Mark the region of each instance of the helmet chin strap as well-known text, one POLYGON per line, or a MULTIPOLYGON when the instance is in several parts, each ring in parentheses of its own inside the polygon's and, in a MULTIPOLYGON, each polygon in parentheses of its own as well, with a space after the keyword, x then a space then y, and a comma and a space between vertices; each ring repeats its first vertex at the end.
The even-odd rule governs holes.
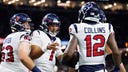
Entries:
POLYGON ((32 30, 29 29, 25 30, 26 32, 31 33, 31 31, 32 30))
POLYGON ((51 37, 55 37, 57 34, 57 32, 54 33, 50 31, 48 33, 51 37))
POLYGON ((97 18, 91 17, 87 17, 83 19, 87 20, 94 21, 96 22, 99 22, 99 19, 97 18))

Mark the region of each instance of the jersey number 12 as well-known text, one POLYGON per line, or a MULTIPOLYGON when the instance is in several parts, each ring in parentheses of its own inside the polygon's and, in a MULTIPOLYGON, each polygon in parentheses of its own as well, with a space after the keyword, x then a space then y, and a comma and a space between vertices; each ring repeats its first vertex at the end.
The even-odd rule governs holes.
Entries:
POLYGON ((85 39, 86 42, 87 52, 86 51, 87 55, 86 53, 87 57, 93 57, 91 56, 95 57, 93 56, 99 56, 104 55, 104 50, 99 50, 99 48, 103 47, 105 43, 105 39, 103 35, 97 35, 93 36, 92 40, 91 37, 91 35, 87 35, 85 39), (95 40, 100 40, 100 42, 96 43, 95 42, 92 46, 92 41, 95 40))

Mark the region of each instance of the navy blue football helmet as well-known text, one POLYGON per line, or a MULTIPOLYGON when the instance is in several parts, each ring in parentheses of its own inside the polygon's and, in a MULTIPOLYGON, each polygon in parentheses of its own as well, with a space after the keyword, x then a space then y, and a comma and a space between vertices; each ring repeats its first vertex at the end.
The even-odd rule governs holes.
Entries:
POLYGON ((31 20, 29 16, 27 14, 23 13, 19 13, 15 14, 11 17, 10 22, 10 24, 12 32, 22 31, 26 30, 25 29, 22 24, 26 22, 31 22, 31 20))
POLYGON ((100 19, 100 7, 94 2, 88 2, 84 4, 79 11, 78 22, 83 22, 85 20, 93 21, 98 22, 100 19))
MULTIPOLYGON (((42 24, 40 26, 41 29, 45 32, 49 34, 50 34, 48 27, 50 25, 55 25, 59 27, 60 28, 61 23, 59 18, 56 14, 52 13, 49 13, 45 15, 42 20, 42 24)), ((58 31, 59 31, 59 30, 58 29, 58 31)))
POLYGON ((101 10, 100 11, 100 20, 99 21, 103 23, 105 23, 107 20, 105 13, 101 10))

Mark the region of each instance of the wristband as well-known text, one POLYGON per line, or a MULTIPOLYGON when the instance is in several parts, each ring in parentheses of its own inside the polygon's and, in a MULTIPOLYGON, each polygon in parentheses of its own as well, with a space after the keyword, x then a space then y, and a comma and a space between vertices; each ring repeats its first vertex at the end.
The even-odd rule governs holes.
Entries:
POLYGON ((34 66, 32 70, 32 72, 41 72, 39 68, 36 67, 38 66, 34 66))
POLYGON ((114 69, 119 70, 120 70, 120 66, 115 66, 114 69))
POLYGON ((120 72, 120 67, 118 66, 114 66, 114 68, 109 72, 120 72))

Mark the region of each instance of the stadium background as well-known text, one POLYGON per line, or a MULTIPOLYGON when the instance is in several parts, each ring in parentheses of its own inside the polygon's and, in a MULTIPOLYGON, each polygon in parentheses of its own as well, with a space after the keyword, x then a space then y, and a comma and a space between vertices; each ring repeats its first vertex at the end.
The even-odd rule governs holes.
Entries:
MULTIPOLYGON (((68 40, 69 40, 68 29, 69 25, 73 23, 77 22, 78 11, 81 5, 82 5, 88 1, 90 0, 0 0, 0 38, 2 39, 6 37, 11 31, 9 25, 9 21, 13 14, 21 12, 27 13, 32 19, 32 21, 34 24, 34 26, 36 30, 39 24, 40 26, 43 16, 46 14, 52 12, 58 15, 61 21, 61 28, 59 33, 58 36, 59 37, 61 38, 63 45, 66 45, 68 40)), ((93 1, 97 2, 104 11, 106 15, 107 19, 107 22, 111 23, 113 25, 116 36, 116 40, 118 45, 120 49, 124 49, 128 47, 128 1, 126 0, 95 0, 93 1)), ((125 64, 125 66, 128 72, 128 68, 127 64, 128 58, 127 53, 123 53, 125 54, 122 54, 122 60, 125 64)), ((111 56, 108 56, 107 59, 109 62, 111 56)))

